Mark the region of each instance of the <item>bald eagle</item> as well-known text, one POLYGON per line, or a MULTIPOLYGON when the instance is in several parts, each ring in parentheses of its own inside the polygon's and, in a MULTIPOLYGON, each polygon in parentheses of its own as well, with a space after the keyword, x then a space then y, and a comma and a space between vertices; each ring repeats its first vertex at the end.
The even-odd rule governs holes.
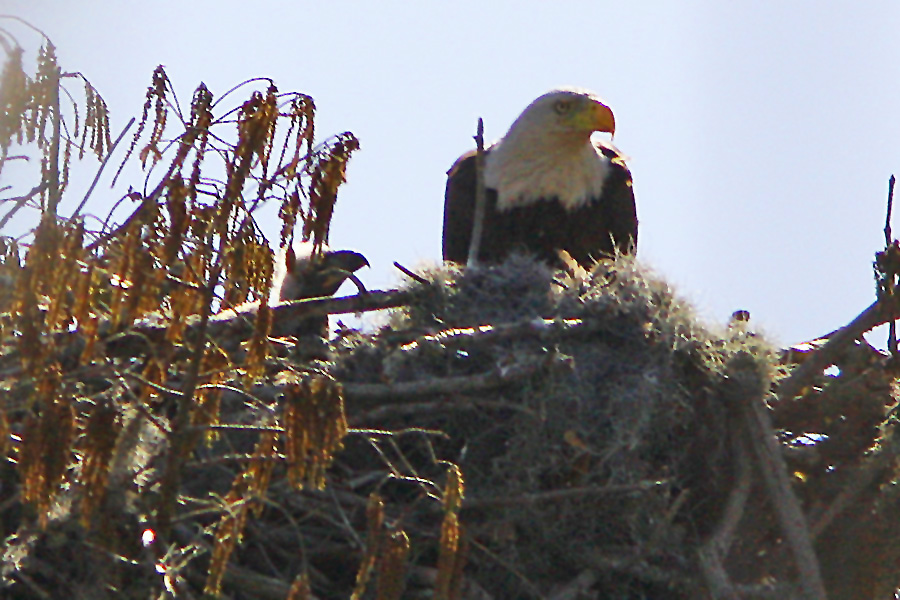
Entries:
MULTIPOLYGON (((487 194, 478 261, 499 262, 515 250, 531 253, 541 260, 556 265, 560 264, 559 251, 564 250, 583 267, 588 268, 597 260, 616 252, 629 253, 635 252, 637 240, 637 221, 631 174, 618 150, 609 143, 591 138, 594 132, 615 133, 615 121, 611 109, 592 93, 578 89, 562 89, 549 92, 536 99, 519 115, 503 138, 485 150, 484 180, 487 194)), ((443 259, 462 264, 467 263, 475 210, 476 182, 476 157, 473 151, 462 155, 448 172, 445 196, 443 231, 443 259)))

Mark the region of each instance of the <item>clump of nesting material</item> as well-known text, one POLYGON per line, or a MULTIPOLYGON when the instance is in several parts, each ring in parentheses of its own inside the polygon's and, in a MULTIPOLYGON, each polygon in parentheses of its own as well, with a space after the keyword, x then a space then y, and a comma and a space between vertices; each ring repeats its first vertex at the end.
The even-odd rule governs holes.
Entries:
POLYGON ((429 282, 413 284, 417 300, 394 315, 390 326, 373 337, 347 338, 334 371, 343 383, 386 383, 398 389, 411 382, 420 382, 420 394, 355 399, 348 393, 348 415, 378 415, 378 422, 357 422, 360 426, 399 429, 412 427, 446 433, 447 441, 427 440, 427 452, 413 444, 400 447, 416 472, 430 472, 427 461, 446 460, 460 464, 467 481, 467 499, 462 516, 469 535, 487 550, 482 560, 470 560, 468 572, 495 597, 537 597, 586 570, 604 566, 595 585, 603 597, 691 597, 673 594, 670 582, 643 575, 663 566, 676 569, 691 563, 691 540, 698 540, 715 525, 732 481, 731 411, 720 395, 728 359, 739 352, 748 353, 767 374, 772 352, 761 338, 734 328, 716 332, 698 321, 691 308, 662 281, 627 257, 598 264, 592 274, 566 275, 519 255, 501 264, 475 268, 439 267, 424 275, 429 282))

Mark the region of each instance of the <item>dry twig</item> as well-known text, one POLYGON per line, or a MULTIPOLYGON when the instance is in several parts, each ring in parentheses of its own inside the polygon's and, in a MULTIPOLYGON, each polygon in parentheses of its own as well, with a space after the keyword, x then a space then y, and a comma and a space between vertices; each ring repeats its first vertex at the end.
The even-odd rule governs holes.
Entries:
POLYGON ((135 118, 131 118, 109 149, 106 156, 101 163, 95 176, 91 184, 79 205, 78 205, 70 218, 74 219, 79 214, 86 204, 97 184, 106 166, 115 150, 127 132, 135 122, 135 118))
POLYGON ((823 346, 813 353, 784 380, 778 385, 777 394, 780 401, 789 401, 800 395, 804 387, 808 385, 837 359, 843 350, 866 332, 889 321, 900 318, 900 306, 895 302, 887 302, 879 300, 868 307, 851 322, 829 336, 828 340, 823 346))
POLYGON ((799 501, 793 491, 787 466, 781 453, 781 448, 774 434, 774 428, 761 395, 747 398, 741 409, 753 451, 757 458, 769 495, 785 536, 790 544, 799 574, 799 584, 805 600, 825 600, 827 596, 812 541, 811 534, 799 501))
POLYGON ((18 197, 4 199, 4 202, 15 202, 14 206, 0 219, 0 229, 31 199, 37 195, 42 193, 49 187, 49 182, 45 180, 33 188, 30 192, 18 197))
POLYGON ((507 508, 511 506, 526 505, 532 505, 547 502, 555 502, 567 499, 587 497, 599 497, 617 494, 630 494, 648 491, 670 483, 664 480, 659 481, 644 481, 631 484, 594 485, 552 490, 504 497, 466 499, 463 506, 463 510, 476 510, 490 508, 507 508))
POLYGON ((549 368, 568 365, 565 359, 555 354, 550 354, 537 358, 527 358, 511 365, 499 366, 486 373, 468 376, 459 376, 389 384, 344 384, 344 394, 349 399, 361 401, 372 401, 396 398, 413 398, 437 394, 456 395, 492 389, 532 376, 549 368))
POLYGON ((555 341, 595 333, 603 327, 602 319, 585 320, 581 319, 527 319, 518 322, 493 325, 483 325, 478 327, 449 329, 433 334, 422 336, 402 347, 403 351, 414 352, 429 346, 437 345, 449 347, 457 347, 461 345, 491 344, 502 340, 519 339, 525 338, 544 341, 555 341))

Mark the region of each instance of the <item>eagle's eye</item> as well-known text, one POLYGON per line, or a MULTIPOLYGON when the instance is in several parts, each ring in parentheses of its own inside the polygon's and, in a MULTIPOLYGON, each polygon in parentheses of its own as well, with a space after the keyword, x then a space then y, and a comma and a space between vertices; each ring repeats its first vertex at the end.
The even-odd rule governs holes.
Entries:
POLYGON ((567 100, 557 100, 554 104, 554 111, 559 115, 564 115, 570 111, 572 107, 572 102, 567 100))

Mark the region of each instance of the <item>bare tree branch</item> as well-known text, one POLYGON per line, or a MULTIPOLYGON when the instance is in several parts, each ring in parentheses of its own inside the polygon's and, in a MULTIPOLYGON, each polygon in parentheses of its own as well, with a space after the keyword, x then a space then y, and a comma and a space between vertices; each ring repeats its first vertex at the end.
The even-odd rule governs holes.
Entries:
POLYGON ((829 335, 829 339, 823 346, 813 353, 784 380, 778 386, 777 392, 780 401, 789 401, 798 396, 803 388, 808 385, 828 367, 833 364, 845 347, 861 337, 866 332, 889 321, 900 318, 900 306, 895 302, 888 303, 883 300, 878 300, 868 307, 853 320, 842 328, 829 335))
POLYGON ((48 181, 42 181, 39 185, 35 187, 29 192, 22 196, 12 198, 4 199, 3 202, 15 202, 15 204, 0 220, 0 230, 13 217, 15 213, 19 211, 28 201, 37 195, 42 193, 48 188, 48 181))
POLYGON ((135 118, 131 118, 109 149, 106 156, 103 160, 90 186, 81 202, 74 211, 71 218, 76 218, 82 209, 83 209, 96 186, 105 168, 116 148, 127 132, 135 122, 135 118))

